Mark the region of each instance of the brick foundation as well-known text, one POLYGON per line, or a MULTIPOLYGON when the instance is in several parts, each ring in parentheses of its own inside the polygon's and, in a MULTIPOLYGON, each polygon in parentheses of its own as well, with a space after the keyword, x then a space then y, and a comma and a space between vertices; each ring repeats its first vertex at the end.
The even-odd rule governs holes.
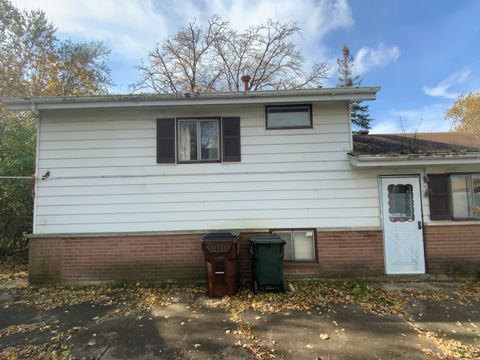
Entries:
MULTIPOLYGON (((205 267, 200 242, 201 234, 177 235, 144 235, 81 237, 35 237, 30 240, 30 282, 35 283, 83 283, 106 282, 202 280, 205 278, 205 267)), ((383 238, 382 231, 316 231, 316 262, 285 262, 284 271, 286 277, 309 278, 318 277, 384 276, 383 238)), ((480 276, 480 224, 467 226, 425 226, 426 265, 428 274, 438 274, 480 276)), ((249 239, 252 233, 241 233, 240 241, 239 274, 242 279, 250 279, 251 273, 249 239)))
POLYGON ((425 245, 427 264, 427 272, 430 274, 445 274, 451 276, 470 276, 480 278, 480 222, 479 224, 467 225, 429 226, 425 226, 425 245))
MULTIPOLYGON (((35 283, 70 283, 74 284, 102 282, 154 281, 202 280, 205 276, 205 266, 200 244, 201 234, 149 235, 80 237, 35 237, 30 239, 30 282, 35 283)), ((336 232, 317 232, 317 262, 285 262, 285 273, 286 277, 300 277, 374 275, 383 274, 383 261, 382 236, 380 231, 365 231, 353 232, 340 231, 336 232)), ((239 270, 241 279, 248 279, 251 275, 251 267, 249 239, 253 233, 242 233, 240 239, 239 270)))

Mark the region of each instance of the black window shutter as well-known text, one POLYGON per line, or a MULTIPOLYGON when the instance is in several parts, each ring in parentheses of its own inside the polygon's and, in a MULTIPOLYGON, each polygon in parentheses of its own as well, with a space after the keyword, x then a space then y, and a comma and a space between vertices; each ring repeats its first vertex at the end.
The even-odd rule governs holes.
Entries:
POLYGON ((430 209, 430 216, 431 220, 448 220, 452 218, 450 206, 450 195, 449 178, 447 174, 435 174, 428 176, 429 195, 430 209))
POLYGON ((175 118, 165 118, 163 119, 157 119, 157 163, 175 163, 175 118))
POLYGON ((240 117, 222 117, 222 128, 223 162, 241 162, 241 150, 240 127, 240 117))

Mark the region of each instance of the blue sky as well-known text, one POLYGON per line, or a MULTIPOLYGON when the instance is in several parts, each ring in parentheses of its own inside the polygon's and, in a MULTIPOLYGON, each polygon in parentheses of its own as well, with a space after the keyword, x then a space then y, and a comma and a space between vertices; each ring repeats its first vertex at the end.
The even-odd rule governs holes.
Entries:
POLYGON ((241 0, 231 1, 209 0, 65 0, 12 0, 16 6, 23 9, 43 9, 58 28, 59 37, 77 40, 102 40, 112 51, 109 63, 116 86, 112 91, 127 94, 129 84, 135 81, 137 74, 135 67, 153 46, 179 27, 195 17, 201 23, 215 13, 230 21, 232 26, 238 30, 258 23, 269 17, 283 21, 297 21, 303 30, 303 36, 297 40, 310 62, 325 62, 332 65, 331 80, 326 81, 326 87, 336 83, 336 59, 340 54, 343 44, 349 45, 356 61, 355 72, 363 77, 363 85, 378 85, 382 88, 376 101, 370 102, 370 112, 374 119, 372 132, 379 133, 405 131, 446 131, 451 127, 443 114, 461 92, 480 91, 480 1, 476 0, 294 0, 241 0))

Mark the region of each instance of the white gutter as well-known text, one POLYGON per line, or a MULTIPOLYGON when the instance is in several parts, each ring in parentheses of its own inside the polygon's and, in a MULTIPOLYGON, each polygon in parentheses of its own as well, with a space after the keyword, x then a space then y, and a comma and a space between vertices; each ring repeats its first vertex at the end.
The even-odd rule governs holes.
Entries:
POLYGON ((93 96, 46 97, 6 98, 2 100, 9 111, 27 111, 33 109, 39 110, 60 109, 131 107, 187 106, 204 105, 251 104, 299 103, 321 101, 355 101, 374 100, 380 87, 358 87, 356 88, 325 88, 298 90, 264 91, 250 92, 235 92, 189 93, 178 95, 117 95, 93 96))
POLYGON ((472 153, 458 154, 444 154, 418 155, 414 154, 393 156, 389 155, 359 155, 349 154, 349 160, 352 167, 359 168, 390 167, 434 166, 451 165, 465 165, 467 164, 480 165, 480 152, 470 152, 472 153))

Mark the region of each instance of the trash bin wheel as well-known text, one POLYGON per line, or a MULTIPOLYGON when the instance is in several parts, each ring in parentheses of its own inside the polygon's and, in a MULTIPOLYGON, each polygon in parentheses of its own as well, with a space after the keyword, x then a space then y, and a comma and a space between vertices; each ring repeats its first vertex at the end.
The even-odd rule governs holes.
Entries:
POLYGON ((255 294, 257 294, 259 289, 258 288, 258 284, 256 280, 254 280, 253 283, 253 290, 255 294))
POLYGON ((281 285, 280 286, 281 292, 285 293, 286 291, 287 293, 287 286, 285 281, 282 281, 281 285))

